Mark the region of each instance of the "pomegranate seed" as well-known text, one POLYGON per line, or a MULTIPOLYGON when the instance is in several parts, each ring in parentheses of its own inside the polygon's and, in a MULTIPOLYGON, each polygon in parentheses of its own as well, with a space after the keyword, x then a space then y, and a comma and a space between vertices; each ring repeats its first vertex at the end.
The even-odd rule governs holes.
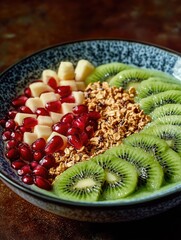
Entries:
POLYGON ((89 115, 86 114, 82 115, 75 119, 72 124, 72 127, 79 128, 82 132, 84 130, 87 123, 88 117, 88 116, 89 115))
POLYGON ((8 150, 12 148, 14 148, 18 146, 18 141, 14 140, 16 139, 12 139, 8 141, 6 145, 6 149, 8 150))
POLYGON ((58 88, 57 87, 57 83, 56 80, 52 77, 50 77, 50 79, 48 81, 48 85, 54 89, 58 88))
POLYGON ((52 187, 50 182, 46 179, 42 178, 44 177, 39 176, 35 176, 34 181, 35 185, 39 187, 40 188, 47 190, 51 190, 52 187))
POLYGON ((23 137, 23 135, 21 131, 18 130, 11 133, 11 138, 17 140, 18 141, 22 141, 23 137))
POLYGON ((12 119, 16 118, 15 117, 18 112, 19 111, 14 110, 10 110, 8 113, 8 117, 12 119))
POLYGON ((19 150, 21 158, 25 160, 26 161, 30 161, 28 162, 32 161, 33 157, 32 156, 32 152, 29 145, 25 143, 23 143, 19 145, 19 150))
POLYGON ((56 90, 56 93, 61 94, 59 95, 63 98, 69 96, 72 92, 71 87, 69 86, 58 86, 56 90))
POLYGON ((96 120, 90 119, 89 121, 88 119, 87 128, 88 126, 93 127, 94 131, 96 131, 98 126, 98 122, 96 120))
POLYGON ((90 111, 88 114, 88 116, 90 119, 97 120, 101 117, 100 113, 96 111, 90 111))
POLYGON ((25 103, 28 98, 28 97, 24 95, 21 95, 17 97, 18 98, 13 99, 12 104, 15 108, 17 108, 21 106, 25 105, 25 103))
POLYGON ((78 150, 83 146, 81 139, 76 135, 68 135, 67 137, 68 143, 78 150))
POLYGON ((73 121, 75 117, 74 117, 73 113, 69 113, 65 114, 61 119, 61 122, 68 123, 72 123, 72 121, 73 121))
POLYGON ((31 146, 34 151, 43 151, 46 145, 46 142, 44 138, 39 138, 34 142, 32 144, 32 146, 31 146))
POLYGON ((24 90, 25 97, 26 95, 29 99, 32 95, 31 90, 29 87, 26 87, 24 90))
POLYGON ((47 178, 48 176, 48 170, 44 167, 42 165, 38 165, 34 168, 33 173, 35 176, 40 176, 44 178, 47 178))
POLYGON ((49 112, 44 108, 37 108, 35 113, 39 116, 40 115, 45 116, 49 116, 49 112))
POLYGON ((8 130, 10 130, 10 131, 15 129, 16 124, 14 120, 13 119, 9 119, 5 124, 5 128, 8 130))
POLYGON ((20 154, 17 148, 12 148, 8 150, 5 155, 6 155, 6 156, 10 161, 17 160, 20 156, 20 154))
POLYGON ((82 132, 80 135, 80 138, 83 145, 86 146, 88 143, 89 138, 87 133, 86 132, 82 132))
POLYGON ((24 126, 18 126, 17 129, 19 131, 22 133, 27 132, 31 132, 33 130, 31 128, 27 128, 24 126))
POLYGON ((82 104, 83 105, 78 105, 74 107, 73 108, 72 110, 73 114, 77 115, 81 115, 83 113, 87 113, 88 111, 88 107, 87 106, 82 104))
POLYGON ((64 97, 61 99, 61 103, 65 103, 63 102, 70 103, 75 103, 75 99, 71 94, 70 96, 64 97))
POLYGON ((33 159, 38 162, 44 157, 45 153, 42 151, 35 151, 33 154, 33 159))
POLYGON ((68 129, 67 134, 68 135, 78 135, 79 133, 79 129, 74 127, 72 127, 68 129))
POLYGON ((4 131, 2 135, 3 142, 4 141, 6 141, 11 139, 11 133, 13 132, 9 131, 4 131))
POLYGON ((40 160, 39 164, 48 169, 54 166, 55 162, 55 157, 51 154, 47 154, 49 155, 44 156, 43 160, 42 158, 41 161, 40 160))
POLYGON ((26 163, 24 161, 20 160, 16 160, 14 161, 13 161, 11 165, 13 169, 18 170, 22 168, 22 167, 26 165, 26 163))
POLYGON ((24 118, 23 122, 23 126, 25 126, 27 128, 31 128, 38 124, 38 123, 37 119, 31 117, 27 117, 25 118, 24 118))
POLYGON ((58 101, 49 102, 45 104, 45 106, 46 110, 50 112, 50 111, 60 113, 61 109, 61 103, 58 99, 58 101))
POLYGON ((94 132, 94 127, 89 125, 87 127, 86 125, 85 131, 88 135, 89 139, 93 136, 94 132))
POLYGON ((1 125, 4 129, 6 122, 6 120, 4 119, 0 119, 0 127, 1 125))
POLYGON ((39 165, 37 161, 33 161, 29 164, 31 168, 32 169, 33 169, 39 165))
POLYGON ((17 173, 18 173, 19 176, 23 176, 27 174, 32 174, 32 171, 30 166, 26 164, 26 166, 25 164, 22 168, 18 169, 17 173))
POLYGON ((32 114, 33 113, 29 107, 25 106, 21 106, 19 109, 20 112, 24 113, 28 113, 32 114))
POLYGON ((34 183, 33 176, 30 174, 25 174, 22 178, 22 180, 25 184, 32 185, 34 183))
POLYGON ((45 152, 48 154, 51 154, 57 151, 62 148, 64 144, 63 139, 59 136, 53 136, 47 144, 45 148, 45 152))
POLYGON ((68 130, 70 126, 70 124, 68 123, 63 122, 59 122, 57 123, 52 126, 52 130, 59 133, 63 135, 66 135, 68 130))

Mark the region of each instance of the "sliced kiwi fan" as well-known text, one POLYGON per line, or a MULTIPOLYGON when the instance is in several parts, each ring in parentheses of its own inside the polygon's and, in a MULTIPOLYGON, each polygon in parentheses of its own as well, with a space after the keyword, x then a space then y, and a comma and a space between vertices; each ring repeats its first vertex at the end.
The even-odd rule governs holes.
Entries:
POLYGON ((54 191, 59 197, 71 200, 88 201, 118 200, 130 196, 134 196, 134 193, 143 189, 148 192, 152 192, 160 189, 165 185, 181 181, 181 82, 169 74, 158 70, 142 68, 123 63, 114 62, 98 66, 86 79, 86 84, 101 81, 99 82, 107 81, 110 86, 126 88, 135 87, 137 95, 135 101, 144 113, 150 115, 151 121, 138 133, 134 133, 123 140, 120 145, 111 147, 103 153, 91 158, 87 161, 76 164, 64 172, 56 178, 53 184, 54 191))

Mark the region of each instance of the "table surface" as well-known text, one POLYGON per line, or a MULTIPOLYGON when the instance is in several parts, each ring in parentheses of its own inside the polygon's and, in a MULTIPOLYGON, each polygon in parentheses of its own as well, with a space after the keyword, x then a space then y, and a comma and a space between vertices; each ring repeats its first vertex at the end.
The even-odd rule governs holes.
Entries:
MULTIPOLYGON (((0 0, 0 73, 21 59, 39 50, 55 44, 82 39, 105 38, 118 38, 144 41, 166 47, 176 51, 181 52, 181 7, 180 0, 173 0, 169 1, 161 0, 149 1, 139 0, 135 1, 129 0, 118 0, 62 1, 39 1, 31 0, 27 1, 19 0, 14 1, 4 0, 0 0)), ((177 207, 157 216, 134 222, 103 224, 80 222, 60 217, 47 212, 34 206, 21 198, 0 182, 0 239, 3 240, 30 240, 52 239, 56 240, 61 239, 121 239, 122 235, 130 239, 151 239, 155 238, 164 239, 180 239, 181 206, 177 207)))

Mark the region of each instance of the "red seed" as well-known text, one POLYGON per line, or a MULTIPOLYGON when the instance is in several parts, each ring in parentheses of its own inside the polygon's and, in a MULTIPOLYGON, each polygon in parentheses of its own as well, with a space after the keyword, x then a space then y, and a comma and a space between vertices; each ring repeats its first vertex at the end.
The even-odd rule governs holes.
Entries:
POLYGON ((72 112, 76 115, 81 115, 83 113, 87 113, 88 111, 88 107, 86 105, 82 104, 83 105, 78 105, 74 107, 73 106, 72 112))
POLYGON ((33 159, 38 162, 43 158, 45 154, 44 151, 34 151, 33 154, 33 159))
POLYGON ((98 122, 96 120, 90 119, 89 119, 87 123, 86 129, 89 125, 90 126, 93 127, 94 131, 96 131, 98 126, 98 122))
POLYGON ((58 88, 57 87, 57 83, 56 80, 52 77, 50 77, 50 79, 48 81, 48 85, 54 89, 58 88))
POLYGON ((6 155, 6 156, 10 161, 17 160, 20 156, 20 154, 17 148, 12 148, 8 150, 5 155, 6 155))
POLYGON ((21 106, 19 109, 19 112, 24 113, 28 113, 32 114, 33 113, 29 107, 25 106, 21 106))
POLYGON ((75 99, 72 95, 68 95, 70 96, 64 97, 61 99, 61 103, 65 103, 63 102, 70 103, 75 103, 75 99))
POLYGON ((90 111, 88 114, 88 116, 90 119, 97 120, 101 117, 100 113, 96 111, 90 111))
POLYGON ((19 111, 14 110, 10 110, 8 113, 8 117, 12 119, 16 118, 15 117, 18 112, 19 111))
POLYGON ((18 141, 22 141, 23 137, 23 133, 19 130, 17 130, 11 133, 11 139, 14 139, 18 141))
POLYGON ((28 87, 27 86, 24 90, 25 97, 26 95, 29 99, 32 95, 31 92, 31 89, 28 87))
POLYGON ((72 91, 70 86, 58 86, 56 90, 56 93, 61 94, 59 95, 63 98, 66 97, 70 95, 72 91))
POLYGON ((72 127, 68 129, 67 134, 68 135, 78 135, 80 133, 78 128, 72 127))
POLYGON ((80 140, 79 136, 75 135, 68 135, 67 137, 68 143, 78 150, 83 146, 81 139, 80 140))
POLYGON ((60 113, 61 111, 61 103, 58 99, 57 101, 49 102, 45 104, 45 109, 50 112, 50 111, 60 113))
POLYGON ((14 139, 12 139, 8 141, 6 145, 6 149, 9 150, 9 149, 17 147, 19 143, 17 143, 19 142, 14 139))
POLYGON ((86 125, 85 132, 88 134, 89 140, 92 136, 93 138, 94 131, 94 127, 89 125, 87 127, 86 125))
POLYGON ((51 190, 52 188, 51 184, 48 180, 43 178, 44 177, 38 176, 36 176, 35 175, 34 180, 35 185, 39 187, 40 188, 47 190, 51 190))
POLYGON ((63 147, 64 143, 62 138, 59 136, 53 136, 47 144, 45 148, 45 152, 48 154, 51 154, 59 150, 63 147))
POLYGON ((33 169, 39 165, 37 161, 33 161, 29 164, 31 169, 33 169))
POLYGON ((61 122, 68 123, 72 123, 73 119, 74 121, 75 115, 74 117, 73 113, 68 113, 66 114, 61 118, 61 122))
POLYGON ((48 170, 44 167, 42 165, 38 165, 34 168, 33 173, 35 176, 40 176, 46 179, 48 176, 48 170))
POLYGON ((13 99, 12 104, 15 108, 17 108, 21 106, 25 105, 25 103, 28 98, 28 97, 24 95, 21 95, 17 97, 18 98, 13 99))
POLYGON ((25 160, 26 161, 30 161, 28 162, 32 161, 33 158, 32 153, 32 152, 29 145, 25 143, 23 143, 19 145, 19 150, 21 158, 25 160))
POLYGON ((45 145, 46 147, 46 142, 44 138, 39 138, 34 142, 32 144, 32 146, 31 146, 34 151, 44 151, 45 145))
POLYGON ((39 164, 48 169, 54 166, 55 162, 55 157, 51 154, 47 154, 49 155, 44 156, 39 163, 39 164))
POLYGON ((18 126, 17 129, 19 131, 22 133, 27 132, 31 132, 33 130, 31 128, 27 128, 24 126, 18 126))
POLYGON ((59 122, 57 123, 52 126, 52 130, 59 133, 63 135, 66 135, 68 130, 70 126, 70 124, 68 123, 63 122, 59 122))
POLYGON ((28 117, 24 118, 23 122, 23 126, 27 128, 33 128, 36 124, 37 126, 38 122, 37 119, 36 119, 32 117, 28 117))
POLYGON ((3 142, 4 141, 6 141, 11 139, 11 133, 13 132, 9 131, 4 131, 2 135, 3 142))
POLYGON ((37 116, 41 115, 44 116, 49 116, 49 112, 44 108, 37 108, 35 112, 37 115, 37 116))
POLYGON ((82 132, 79 137, 80 137, 81 141, 84 147, 85 146, 89 143, 88 142, 89 138, 87 133, 86 132, 82 132))
POLYGON ((32 171, 30 166, 26 164, 26 166, 25 164, 22 168, 18 169, 17 173, 18 173, 19 176, 23 176, 27 174, 32 174, 32 171))
POLYGON ((22 178, 22 180, 25 184, 32 185, 34 182, 33 176, 30 174, 25 174, 22 178))
POLYGON ((6 121, 5 126, 6 129, 12 131, 10 130, 14 130, 16 125, 15 121, 12 119, 8 119, 10 120, 6 121))
POLYGON ((0 119, 0 127, 1 125, 4 129, 6 123, 6 119, 0 119))
POLYGON ((88 120, 88 116, 89 115, 85 114, 83 115, 82 115, 78 117, 73 121, 72 126, 73 127, 80 129, 82 131, 84 131, 85 128, 88 120))
POLYGON ((18 170, 22 168, 22 167, 26 165, 26 163, 24 161, 20 160, 16 160, 14 161, 13 161, 11 165, 13 169, 18 170))

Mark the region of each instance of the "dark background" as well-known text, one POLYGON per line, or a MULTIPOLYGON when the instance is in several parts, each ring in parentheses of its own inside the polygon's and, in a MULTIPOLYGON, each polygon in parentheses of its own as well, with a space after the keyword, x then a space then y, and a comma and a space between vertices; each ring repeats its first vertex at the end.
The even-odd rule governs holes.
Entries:
MULTIPOLYGON (((117 38, 144 41, 162 46, 177 51, 181 53, 181 4, 180 0, 174 0, 170 1, 162 0, 155 0, 151 1, 139 0, 135 1, 131 0, 89 0, 82 1, 56 0, 46 1, 0 0, 0 73, 21 59, 39 50, 55 44, 83 39, 106 38, 117 38)), ((180 227, 181 225, 181 206, 160 215, 146 219, 134 222, 109 224, 84 223, 62 218, 46 212, 23 200, 0 182, 0 240, 47 240, 51 239, 55 240, 62 239, 91 239, 99 240, 120 239, 124 238, 129 239, 181 239, 180 227)))

